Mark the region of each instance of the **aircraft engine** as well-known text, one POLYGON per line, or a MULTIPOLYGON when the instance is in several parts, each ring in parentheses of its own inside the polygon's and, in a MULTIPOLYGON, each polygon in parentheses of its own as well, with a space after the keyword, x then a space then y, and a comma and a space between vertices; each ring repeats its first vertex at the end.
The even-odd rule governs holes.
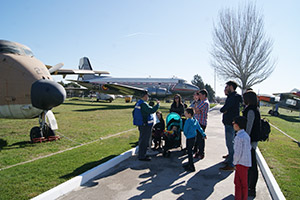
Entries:
POLYGON ((148 92, 151 96, 152 97, 156 97, 160 98, 158 97, 162 98, 167 96, 169 92, 168 91, 166 88, 162 88, 152 87, 153 88, 148 88, 148 92))

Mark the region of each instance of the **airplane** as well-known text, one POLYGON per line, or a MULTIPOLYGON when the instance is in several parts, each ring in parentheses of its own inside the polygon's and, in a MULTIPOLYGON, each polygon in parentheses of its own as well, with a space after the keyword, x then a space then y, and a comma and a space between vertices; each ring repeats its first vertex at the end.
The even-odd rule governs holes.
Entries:
MULTIPOLYGON (((96 91, 102 93, 120 95, 127 95, 140 96, 144 91, 148 91, 150 98, 163 99, 174 95, 179 94, 184 97, 191 96, 200 89, 196 86, 188 83, 183 79, 177 78, 118 78, 107 76, 84 75, 75 80, 69 80, 77 83, 91 90, 96 91)), ((82 57, 79 62, 79 70, 93 70, 89 60, 87 57, 82 57)))
MULTIPOLYGON (((39 117, 39 125, 32 128, 30 132, 30 138, 32 142, 42 142, 46 139, 50 141, 60 139, 55 134, 54 130, 58 129, 57 123, 54 115, 51 109, 62 104, 66 97, 66 91, 61 85, 55 82, 51 76, 51 74, 80 74, 94 74, 99 72, 91 71, 93 72, 84 71, 76 72, 79 70, 67 70, 59 69, 63 66, 63 62, 53 66, 45 65, 33 55, 31 49, 24 45, 15 42, 4 40, 0 40, 0 118, 19 119, 29 119, 39 117)), ((108 72, 100 72, 100 73, 108 74, 108 72)))
POLYGON ((271 104, 272 104, 272 109, 267 113, 273 116, 279 116, 278 108, 279 110, 279 108, 288 109, 288 110, 300 112, 300 92, 298 89, 294 89, 290 92, 282 93, 275 93, 272 95, 258 95, 259 102, 260 101, 265 102, 271 104))

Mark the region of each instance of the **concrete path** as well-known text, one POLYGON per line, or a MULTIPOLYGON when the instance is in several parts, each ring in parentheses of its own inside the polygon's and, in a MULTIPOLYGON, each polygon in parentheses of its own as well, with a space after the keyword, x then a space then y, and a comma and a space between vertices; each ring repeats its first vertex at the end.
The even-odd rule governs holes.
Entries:
MULTIPOLYGON (((92 199, 116 199, 114 200, 127 199, 133 200, 138 199, 181 199, 190 200, 195 199, 199 200, 204 199, 212 199, 216 200, 223 199, 229 200, 234 198, 234 172, 227 172, 219 171, 219 167, 223 167, 223 161, 222 156, 227 154, 224 136, 225 135, 223 125, 221 121, 222 116, 219 111, 220 106, 209 112, 208 126, 206 132, 208 138, 206 141, 206 154, 204 160, 195 160, 196 172, 186 173, 182 167, 182 163, 187 162, 187 155, 184 155, 180 148, 172 151, 170 158, 165 158, 160 154, 152 158, 150 162, 140 161, 134 156, 122 162, 118 165, 102 174, 81 187, 59 198, 64 200, 77 199, 81 200, 92 199)), ((254 199, 260 199, 265 200, 272 199, 270 195, 264 180, 260 172, 257 187, 257 197, 254 199)))

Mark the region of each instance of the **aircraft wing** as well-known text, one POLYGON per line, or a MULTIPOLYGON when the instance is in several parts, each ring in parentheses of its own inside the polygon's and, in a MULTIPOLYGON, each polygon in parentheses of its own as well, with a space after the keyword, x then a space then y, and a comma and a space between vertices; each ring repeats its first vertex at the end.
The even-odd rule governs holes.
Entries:
POLYGON ((125 85, 114 83, 110 83, 102 84, 94 83, 89 81, 71 80, 66 80, 69 81, 75 82, 77 83, 92 90, 98 91, 104 93, 111 94, 130 95, 136 96, 140 96, 147 90, 145 89, 140 88, 127 85, 125 85))
POLYGON ((279 99, 278 98, 280 97, 277 97, 269 95, 258 95, 258 97, 259 101, 268 102, 266 103, 274 104, 278 103, 279 99))
POLYGON ((285 93, 274 93, 274 95, 285 95, 291 98, 296 97, 300 98, 298 97, 300 97, 300 92, 289 92, 285 93))
POLYGON ((122 95, 127 95, 140 96, 146 91, 148 91, 144 89, 131 86, 125 85, 115 83, 111 83, 109 84, 105 84, 104 87, 107 87, 109 90, 113 90, 122 95))
MULTIPOLYGON (((96 74, 100 74, 98 75, 105 74, 109 74, 109 72, 105 71, 86 70, 82 70, 66 69, 58 69, 56 70, 52 72, 51 71, 51 75, 63 75, 65 77, 67 75, 79 75, 96 74)), ((45 66, 50 70, 52 67, 53 66, 47 65, 45 66)))

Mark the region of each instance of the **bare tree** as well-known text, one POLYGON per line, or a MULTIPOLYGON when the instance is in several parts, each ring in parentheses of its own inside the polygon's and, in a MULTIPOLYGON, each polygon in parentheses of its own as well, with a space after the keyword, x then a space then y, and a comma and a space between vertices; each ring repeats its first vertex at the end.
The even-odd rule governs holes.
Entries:
POLYGON ((243 92, 254 85, 263 82, 273 71, 275 66, 275 62, 271 60, 270 56, 272 49, 273 41, 265 36, 263 17, 256 9, 256 5, 250 3, 243 8, 239 7, 238 11, 228 8, 219 12, 219 21, 217 25, 214 25, 212 50, 211 52, 212 58, 211 62, 212 66, 216 71, 218 75, 226 80, 231 79, 237 81, 243 92))

